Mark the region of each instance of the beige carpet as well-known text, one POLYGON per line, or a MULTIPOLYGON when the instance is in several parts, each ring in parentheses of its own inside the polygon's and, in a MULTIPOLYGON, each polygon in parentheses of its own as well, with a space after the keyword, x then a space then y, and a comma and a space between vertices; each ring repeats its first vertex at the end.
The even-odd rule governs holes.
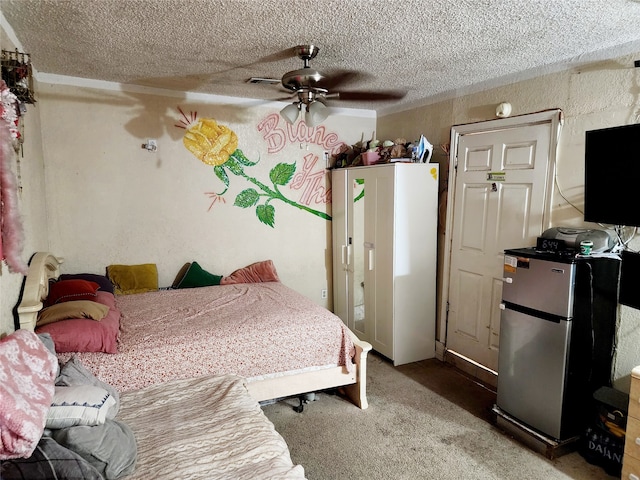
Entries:
POLYGON ((368 363, 368 389, 369 409, 362 411, 337 395, 318 393, 317 400, 307 404, 302 413, 293 412, 296 399, 288 399, 262 408, 288 443, 293 461, 302 465, 309 480, 340 479, 456 479, 513 479, 540 480, 573 479, 577 480, 614 479, 598 466, 590 465, 576 452, 551 460, 521 445, 493 425, 490 409, 495 401, 495 394, 470 380, 449 365, 435 359, 395 368, 384 358, 371 354, 368 363))

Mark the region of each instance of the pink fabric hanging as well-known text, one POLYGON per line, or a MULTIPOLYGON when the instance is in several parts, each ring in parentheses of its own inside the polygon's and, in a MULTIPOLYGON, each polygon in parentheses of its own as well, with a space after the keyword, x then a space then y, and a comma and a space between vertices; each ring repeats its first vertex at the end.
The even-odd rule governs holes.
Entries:
POLYGON ((5 260, 10 272, 27 274, 27 266, 21 257, 24 240, 23 225, 20 217, 17 194, 18 188, 17 182, 11 167, 11 161, 14 155, 13 144, 13 139, 19 137, 19 132, 17 128, 18 110, 17 98, 9 90, 4 81, 0 81, 0 227, 0 259, 5 260))
MULTIPOLYGON (((0 261, 4 261, 3 243, 2 239, 4 230, 4 225, 2 212, 4 211, 3 195, 2 188, 0 188, 0 261)), ((0 141, 0 175, 4 175, 5 165, 5 147, 4 145, 5 141, 3 137, 0 141)))

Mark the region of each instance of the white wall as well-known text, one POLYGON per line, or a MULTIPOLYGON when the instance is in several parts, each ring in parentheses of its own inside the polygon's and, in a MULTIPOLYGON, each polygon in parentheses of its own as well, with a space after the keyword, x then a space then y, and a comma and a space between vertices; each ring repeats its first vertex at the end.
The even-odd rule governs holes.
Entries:
MULTIPOLYGON (((409 111, 380 116, 377 127, 380 137, 393 134, 411 138, 423 133, 434 145, 449 144, 451 126, 494 119, 496 106, 503 101, 511 102, 514 116, 560 107, 564 114, 564 123, 559 144, 556 182, 552 203, 552 226, 601 227, 591 224, 584 224, 582 212, 584 193, 584 135, 586 130, 640 122, 640 69, 634 67, 634 60, 640 58, 640 52, 610 60, 586 64, 580 68, 548 75, 477 93, 462 96, 409 111)), ((615 386, 624 391, 629 390, 631 369, 640 363, 640 314, 637 310, 622 306, 619 311, 618 346, 614 375, 615 386)), ((441 179, 446 183, 448 156, 438 147, 434 158, 441 163, 441 179)), ((635 249, 640 248, 640 242, 630 244, 635 249)), ((444 240, 444 232, 440 230, 440 240, 444 240)), ((441 213, 447 207, 441 204, 441 213)))

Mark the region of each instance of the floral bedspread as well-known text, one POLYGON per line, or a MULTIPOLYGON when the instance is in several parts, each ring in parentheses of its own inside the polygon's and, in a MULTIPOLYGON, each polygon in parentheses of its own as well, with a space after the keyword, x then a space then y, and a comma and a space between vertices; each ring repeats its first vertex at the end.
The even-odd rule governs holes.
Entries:
POLYGON ((101 380, 115 387, 121 392, 131 391, 172 380, 212 375, 233 374, 249 379, 317 368, 344 366, 350 371, 355 367, 352 362, 354 346, 348 331, 341 319, 304 296, 278 282, 226 285, 116 296, 116 304, 122 314, 120 335, 117 354, 91 353, 59 354, 60 360, 65 361, 74 355, 101 380))

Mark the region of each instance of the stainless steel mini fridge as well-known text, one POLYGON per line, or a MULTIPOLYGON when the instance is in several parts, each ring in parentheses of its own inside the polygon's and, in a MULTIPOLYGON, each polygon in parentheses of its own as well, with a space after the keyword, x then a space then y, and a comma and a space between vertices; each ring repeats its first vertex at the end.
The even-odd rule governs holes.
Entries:
POLYGON ((601 386, 610 386, 615 326, 615 309, 619 261, 607 258, 577 258, 575 254, 538 252, 532 248, 505 251, 499 351, 497 406, 500 410, 547 437, 561 441, 579 434, 588 420, 587 415, 593 391, 601 386))

